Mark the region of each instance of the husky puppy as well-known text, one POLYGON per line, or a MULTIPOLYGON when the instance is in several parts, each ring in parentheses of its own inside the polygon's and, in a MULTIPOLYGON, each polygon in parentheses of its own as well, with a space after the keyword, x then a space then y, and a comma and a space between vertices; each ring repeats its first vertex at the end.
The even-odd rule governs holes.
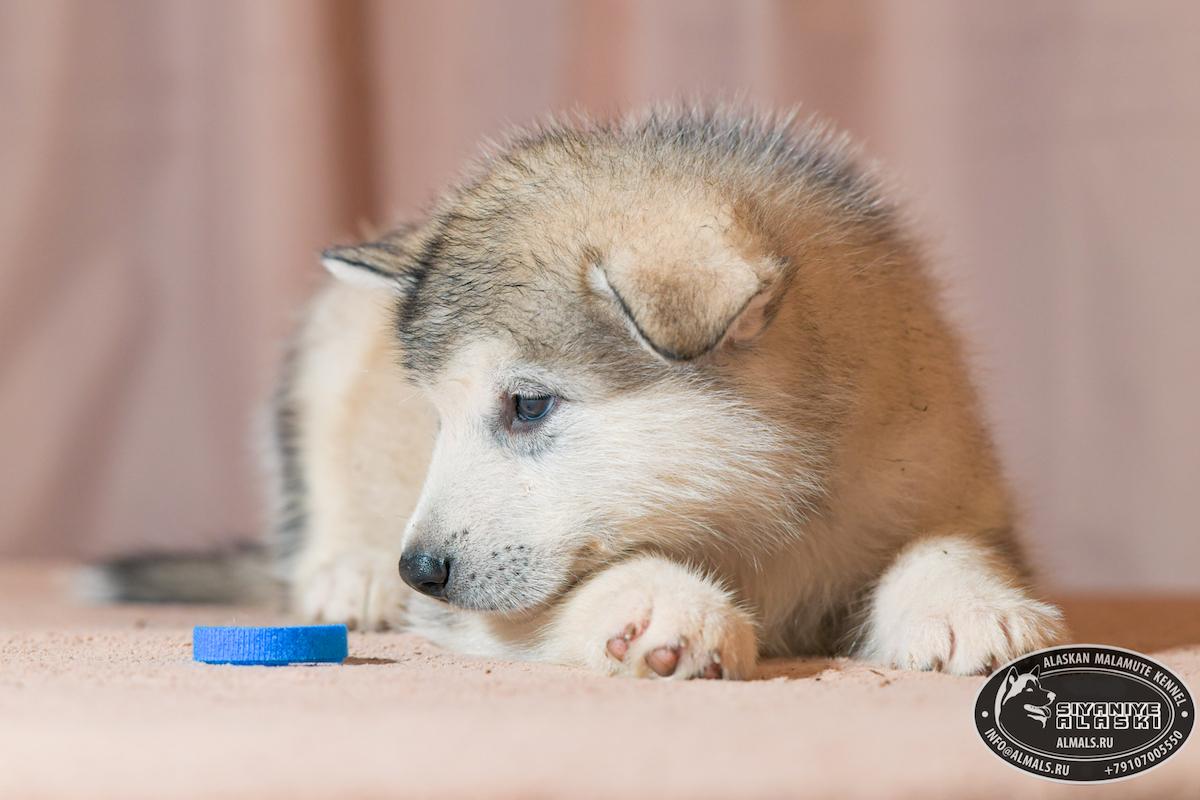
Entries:
POLYGON ((328 250, 323 261, 335 279, 319 292, 292 349, 274 411, 277 532, 292 605, 304 618, 372 629, 403 626, 457 651, 585 666, 605 674, 745 678, 759 656, 846 652, 892 667, 973 674, 1057 640, 1061 615, 1034 595, 1014 535, 1014 509, 955 336, 943 315, 920 248, 876 178, 853 161, 844 140, 816 126, 725 110, 673 109, 608 123, 556 122, 514 136, 441 197, 428 216, 368 242, 328 250))

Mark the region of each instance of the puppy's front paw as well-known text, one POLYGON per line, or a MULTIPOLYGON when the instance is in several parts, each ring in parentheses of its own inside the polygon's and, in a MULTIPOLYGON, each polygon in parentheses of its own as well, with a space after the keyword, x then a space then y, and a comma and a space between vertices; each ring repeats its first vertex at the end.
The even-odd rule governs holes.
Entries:
POLYGON ((314 566, 298 570, 292 586, 293 608, 310 622, 345 623, 350 629, 383 630, 399 627, 402 622, 408 589, 399 577, 396 559, 389 554, 372 551, 352 551, 317 560, 314 566))
POLYGON ((728 593, 712 582, 676 564, 659 558, 645 557, 612 566, 580 588, 572 595, 556 623, 553 646, 566 655, 563 659, 615 675, 670 678, 745 678, 753 671, 757 648, 754 627, 749 615, 735 605, 728 593))
POLYGON ((1032 599, 1024 588, 1012 582, 996 566, 993 556, 975 543, 956 538, 939 538, 921 542, 907 550, 886 573, 875 591, 860 653, 869 659, 895 668, 944 671, 960 675, 983 674, 1023 654, 1055 643, 1062 635, 1061 614, 1054 606, 1032 599))

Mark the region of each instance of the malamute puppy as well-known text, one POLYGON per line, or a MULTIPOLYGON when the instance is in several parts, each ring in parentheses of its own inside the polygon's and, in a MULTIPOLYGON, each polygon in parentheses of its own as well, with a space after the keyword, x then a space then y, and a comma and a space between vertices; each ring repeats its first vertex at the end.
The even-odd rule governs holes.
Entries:
POLYGON ((752 673, 757 656, 842 652, 894 667, 974 674, 1057 640, 1060 613, 1034 595, 1014 535, 1014 510, 953 330, 948 326, 921 252, 882 186, 823 128, 728 111, 664 110, 610 124, 557 122, 519 135, 485 158, 427 214, 373 241, 330 249, 323 260, 335 279, 316 296, 289 358, 274 415, 278 534, 292 604, 303 617, 372 629, 404 626, 448 648, 496 656, 554 661, 621 675, 742 678, 752 673))

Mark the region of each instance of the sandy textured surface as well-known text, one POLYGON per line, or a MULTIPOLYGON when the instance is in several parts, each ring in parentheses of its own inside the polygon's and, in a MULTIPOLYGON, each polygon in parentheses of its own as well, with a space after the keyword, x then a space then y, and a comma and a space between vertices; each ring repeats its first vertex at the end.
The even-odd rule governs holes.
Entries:
MULTIPOLYGON (((1076 797, 1200 797, 1200 746, 1191 741, 1178 756, 1148 774, 1107 786, 1065 786, 1036 779, 1000 763, 980 742, 970 720, 973 698, 983 679, 900 673, 837 659, 768 662, 757 681, 680 683, 606 679, 566 668, 495 662, 447 654, 414 637, 397 634, 351 635, 351 661, 343 666, 276 668, 204 666, 190 660, 190 629, 193 624, 248 624, 272 621, 266 613, 220 608, 77 608, 63 598, 55 570, 32 566, 0 565, 0 798, 79 798, 542 797, 1076 797)), ((1123 645, 1153 653, 1195 688, 1200 682, 1200 599, 1075 599, 1065 604, 1078 640, 1123 645)))

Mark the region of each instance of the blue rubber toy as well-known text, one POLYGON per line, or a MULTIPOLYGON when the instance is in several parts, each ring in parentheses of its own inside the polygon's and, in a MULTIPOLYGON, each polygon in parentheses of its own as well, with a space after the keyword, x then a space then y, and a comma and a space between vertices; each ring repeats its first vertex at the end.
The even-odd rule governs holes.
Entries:
POLYGON ((193 657, 195 661, 212 664, 279 666, 293 664, 342 663, 348 655, 347 629, 345 625, 318 625, 313 626, 267 627, 196 626, 193 632, 193 657))

